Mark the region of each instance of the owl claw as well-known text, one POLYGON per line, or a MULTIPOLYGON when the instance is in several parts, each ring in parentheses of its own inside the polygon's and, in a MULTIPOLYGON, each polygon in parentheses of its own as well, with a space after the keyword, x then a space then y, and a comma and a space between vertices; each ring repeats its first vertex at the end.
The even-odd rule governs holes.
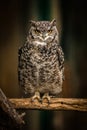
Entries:
POLYGON ((40 93, 39 92, 35 92, 35 94, 32 98, 31 96, 31 100, 33 103, 35 99, 36 101, 36 99, 40 102, 41 102, 40 93))
POLYGON ((45 99, 47 99, 48 103, 50 103, 50 100, 51 98, 48 93, 45 93, 43 97, 42 96, 42 101, 45 99))

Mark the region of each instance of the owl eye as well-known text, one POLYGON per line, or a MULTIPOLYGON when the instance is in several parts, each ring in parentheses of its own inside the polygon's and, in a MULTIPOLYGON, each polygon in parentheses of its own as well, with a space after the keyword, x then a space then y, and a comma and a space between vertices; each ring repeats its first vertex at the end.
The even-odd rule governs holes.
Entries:
POLYGON ((51 33, 52 31, 53 30, 48 30, 48 33, 51 33))
POLYGON ((40 31, 36 29, 35 31, 38 35, 40 32, 40 31))

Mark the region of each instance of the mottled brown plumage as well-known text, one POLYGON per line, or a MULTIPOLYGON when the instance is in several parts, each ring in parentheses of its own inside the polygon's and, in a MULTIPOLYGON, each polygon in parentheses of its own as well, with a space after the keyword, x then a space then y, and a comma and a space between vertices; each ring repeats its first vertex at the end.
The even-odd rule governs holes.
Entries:
POLYGON ((48 21, 31 21, 31 25, 28 36, 27 37, 27 41, 19 50, 18 73, 19 81, 19 85, 24 88, 25 92, 30 94, 32 95, 37 94, 32 98, 38 98, 40 97, 39 93, 44 94, 46 95, 43 97, 48 97, 48 93, 51 95, 58 95, 62 90, 63 77, 64 67, 64 55, 61 47, 59 43, 59 39, 58 32, 56 26, 56 21, 54 20, 50 22, 48 21))

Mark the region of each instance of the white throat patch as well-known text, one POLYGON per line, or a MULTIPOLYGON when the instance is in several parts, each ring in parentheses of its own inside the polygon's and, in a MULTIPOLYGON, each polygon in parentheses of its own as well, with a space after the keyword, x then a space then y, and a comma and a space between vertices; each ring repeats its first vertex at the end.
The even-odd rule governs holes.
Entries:
POLYGON ((34 44, 38 46, 38 45, 42 45, 43 46, 48 44, 45 42, 34 41, 34 44))

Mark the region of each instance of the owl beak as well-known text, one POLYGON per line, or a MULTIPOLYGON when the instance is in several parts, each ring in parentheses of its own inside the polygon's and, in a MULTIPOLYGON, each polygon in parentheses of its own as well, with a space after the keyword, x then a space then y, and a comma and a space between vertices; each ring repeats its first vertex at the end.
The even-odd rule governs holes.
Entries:
POLYGON ((43 39, 45 39, 45 35, 42 35, 43 39))
POLYGON ((44 40, 46 36, 46 34, 43 34, 42 37, 44 40))

